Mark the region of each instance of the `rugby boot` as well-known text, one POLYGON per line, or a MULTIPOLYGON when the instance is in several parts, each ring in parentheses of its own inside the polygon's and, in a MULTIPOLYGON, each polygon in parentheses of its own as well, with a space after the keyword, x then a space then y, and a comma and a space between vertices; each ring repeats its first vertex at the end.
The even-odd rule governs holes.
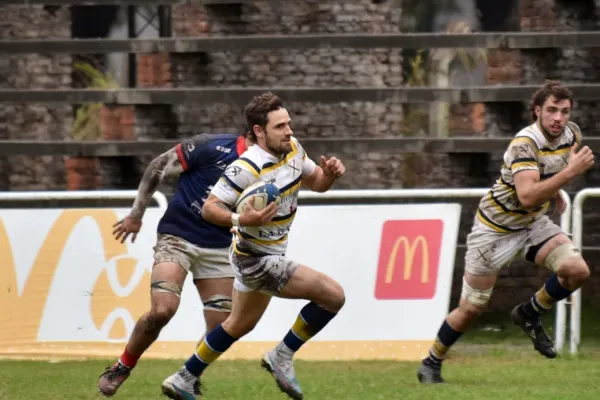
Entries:
POLYGON ((109 397, 114 395, 120 387, 129 376, 132 370, 118 362, 117 362, 111 366, 107 367, 104 372, 100 376, 98 386, 99 391, 105 396, 109 397))
POLYGON ((417 375, 419 382, 428 384, 445 383, 445 382, 441 376, 441 366, 433 366, 426 363, 423 363, 417 372, 417 375))
POLYGON ((261 363, 262 368, 271 373, 281 391, 287 394, 291 398, 297 400, 303 400, 303 392, 296 378, 292 359, 283 359, 277 356, 276 350, 271 350, 263 355, 261 363))
POLYGON ((535 348, 539 353, 548 358, 555 358, 557 355, 553 342, 543 328, 540 318, 528 318, 523 311, 523 305, 521 304, 512 309, 511 318, 514 324, 520 327, 527 335, 531 340, 535 348))
POLYGON ((184 368, 181 369, 164 380, 161 387, 162 389, 162 393, 171 399, 180 400, 196 400, 197 396, 201 396, 202 394, 200 386, 200 379, 192 374, 184 368))

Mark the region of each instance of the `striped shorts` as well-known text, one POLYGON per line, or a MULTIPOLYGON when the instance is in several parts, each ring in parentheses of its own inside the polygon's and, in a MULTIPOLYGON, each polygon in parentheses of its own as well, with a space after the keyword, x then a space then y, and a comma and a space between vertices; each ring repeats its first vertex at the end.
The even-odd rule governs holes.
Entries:
POLYGON ((515 261, 524 259, 530 247, 535 246, 554 236, 563 232, 561 228, 550 220, 548 216, 544 215, 534 220, 525 230, 508 233, 500 233, 492 230, 475 217, 472 230, 467 237, 467 249, 465 257, 465 267, 466 271, 475 275, 497 275, 502 268, 515 261))

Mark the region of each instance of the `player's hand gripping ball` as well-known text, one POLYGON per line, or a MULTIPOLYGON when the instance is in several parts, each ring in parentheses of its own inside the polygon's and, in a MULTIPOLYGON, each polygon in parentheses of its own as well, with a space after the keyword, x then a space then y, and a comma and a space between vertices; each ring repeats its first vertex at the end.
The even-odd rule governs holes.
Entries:
POLYGON ((281 200, 279 188, 273 184, 262 181, 259 181, 249 186, 242 192, 237 201, 235 207, 237 213, 242 214, 244 211, 251 198, 254 198, 252 206, 256 211, 261 211, 270 204, 274 202, 279 205, 281 200))

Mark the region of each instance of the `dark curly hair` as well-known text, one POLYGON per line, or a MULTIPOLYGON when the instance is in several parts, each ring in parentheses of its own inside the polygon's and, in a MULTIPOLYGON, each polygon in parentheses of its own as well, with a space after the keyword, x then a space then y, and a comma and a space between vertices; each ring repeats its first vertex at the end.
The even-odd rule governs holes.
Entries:
POLYGON ((533 94, 529 108, 533 121, 537 121, 537 116, 534 109, 538 106, 541 107, 550 97, 554 97, 558 101, 569 100, 572 106, 574 97, 570 89, 562 85, 560 81, 549 80, 544 83, 544 85, 533 94))
POLYGON ((247 134, 253 142, 256 142, 256 136, 253 130, 253 125, 258 125, 264 129, 268 123, 268 114, 273 111, 283 108, 283 101, 276 95, 270 92, 267 92, 255 97, 246 105, 244 112, 247 125, 247 134))

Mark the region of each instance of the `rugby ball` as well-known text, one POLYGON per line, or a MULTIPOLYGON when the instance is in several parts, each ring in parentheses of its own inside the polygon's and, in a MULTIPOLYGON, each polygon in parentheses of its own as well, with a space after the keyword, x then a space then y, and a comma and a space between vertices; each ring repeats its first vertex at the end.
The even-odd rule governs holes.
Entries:
POLYGON ((258 212, 273 202, 280 203, 280 191, 274 184, 261 181, 259 181, 247 187, 240 195, 235 206, 237 213, 243 213, 246 206, 251 198, 254 198, 254 202, 253 206, 258 212))

